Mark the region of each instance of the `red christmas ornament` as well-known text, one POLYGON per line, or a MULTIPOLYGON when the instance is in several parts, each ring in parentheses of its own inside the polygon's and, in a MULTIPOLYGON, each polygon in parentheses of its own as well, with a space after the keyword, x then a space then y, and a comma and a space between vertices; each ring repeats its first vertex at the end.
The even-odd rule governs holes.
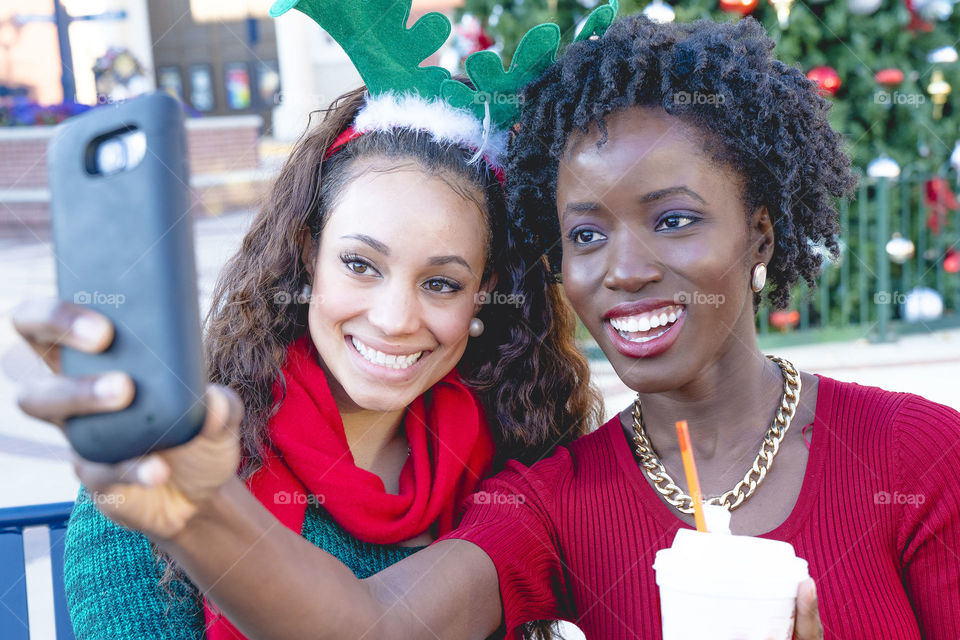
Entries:
POLYGON ((910 20, 907 26, 908 31, 916 32, 922 32, 926 33, 933 31, 933 24, 930 23, 921 18, 921 17, 914 7, 914 0, 904 0, 907 9, 910 15, 910 20))
POLYGON ((960 255, 954 249, 947 249, 943 262, 944 270, 949 273, 956 273, 960 272, 960 255))
POLYGON ((771 326, 782 332, 786 332, 795 327, 799 324, 800 316, 797 310, 782 310, 772 312, 769 317, 769 322, 771 326))
POLYGON ((747 15, 751 13, 756 9, 759 0, 719 0, 719 5, 722 10, 743 15, 747 15))
POLYGON ((812 80, 817 84, 821 94, 825 96, 834 96, 841 85, 841 80, 836 70, 828 66, 817 66, 809 70, 807 74, 808 79, 812 80))
POLYGON ((947 212, 960 209, 960 204, 949 183, 945 178, 935 177, 925 182, 925 205, 929 209, 929 213, 926 224, 935 234, 939 234, 941 227, 946 221, 947 212))
POLYGON ((875 81, 881 85, 888 89, 893 89, 899 86, 904 81, 904 73, 898 69, 892 68, 888 68, 878 71, 875 75, 875 81))

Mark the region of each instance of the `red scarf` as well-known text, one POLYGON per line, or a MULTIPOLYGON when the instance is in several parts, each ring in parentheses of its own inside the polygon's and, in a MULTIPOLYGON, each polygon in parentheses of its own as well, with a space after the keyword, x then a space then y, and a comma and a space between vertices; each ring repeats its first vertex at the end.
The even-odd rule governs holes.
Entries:
MULTIPOLYGON (((288 392, 268 425, 273 451, 264 461, 264 465, 247 483, 252 493, 287 527, 300 535, 309 498, 321 503, 339 525, 361 541, 377 544, 395 544, 419 535, 435 525, 438 537, 453 529, 456 509, 488 471, 495 449, 481 406, 473 392, 459 381, 455 369, 409 405, 403 423, 411 453, 400 474, 398 495, 388 494, 380 477, 355 465, 344 431, 342 422, 309 333, 290 344, 283 372, 288 392)), ((240 639, 245 637, 206 601, 207 640, 240 639)), ((274 402, 281 398, 282 388, 278 379, 273 388, 274 402)))

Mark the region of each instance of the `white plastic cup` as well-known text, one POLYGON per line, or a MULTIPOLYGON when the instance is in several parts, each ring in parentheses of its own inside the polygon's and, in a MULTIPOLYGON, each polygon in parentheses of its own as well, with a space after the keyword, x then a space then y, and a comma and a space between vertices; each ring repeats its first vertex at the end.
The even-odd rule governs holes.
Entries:
POLYGON ((699 532, 682 528, 677 534, 671 547, 657 552, 654 567, 660 592, 663 640, 790 640, 793 636, 796 596, 800 583, 809 577, 807 561, 797 557, 790 543, 752 537, 699 532))

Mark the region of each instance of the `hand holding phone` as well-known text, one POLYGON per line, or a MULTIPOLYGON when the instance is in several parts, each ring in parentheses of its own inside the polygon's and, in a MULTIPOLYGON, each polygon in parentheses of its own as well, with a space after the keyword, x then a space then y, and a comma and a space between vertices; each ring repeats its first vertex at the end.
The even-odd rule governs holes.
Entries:
MULTIPOLYGON (((238 434, 243 417, 243 404, 232 390, 218 385, 207 385, 204 404, 209 407, 200 433, 187 443, 146 456, 108 465, 80 460, 75 465, 77 474, 88 489, 99 494, 97 505, 104 514, 129 528, 140 530, 158 541, 173 538, 235 478, 240 455, 238 434)), ((56 299, 35 299, 22 302, 13 312, 14 325, 23 338, 49 365, 54 374, 60 374, 60 354, 63 347, 94 354, 99 353, 113 340, 113 329, 108 318, 85 307, 56 299)), ((124 410, 133 397, 133 383, 123 372, 109 372, 91 376, 73 377, 54 375, 23 387, 18 401, 26 413, 63 428, 67 417, 124 410)))
POLYGON ((74 348, 66 340, 60 356, 63 374, 69 378, 92 380, 109 371, 126 373, 133 382, 133 400, 121 411, 77 415, 66 419, 66 434, 73 447, 83 457, 96 462, 115 462, 184 443, 194 437, 203 425, 205 374, 202 353, 192 235, 193 221, 188 208, 188 179, 182 108, 171 96, 161 93, 91 110, 63 124, 47 149, 59 298, 93 311, 108 319, 114 330, 110 344, 97 354, 74 348))

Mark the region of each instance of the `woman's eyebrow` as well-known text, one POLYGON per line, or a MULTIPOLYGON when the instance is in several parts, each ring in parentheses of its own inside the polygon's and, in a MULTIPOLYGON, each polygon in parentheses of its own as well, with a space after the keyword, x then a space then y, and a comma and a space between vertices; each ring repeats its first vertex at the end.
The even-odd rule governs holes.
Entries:
POLYGON ((658 200, 672 195, 683 194, 690 196, 703 204, 707 204, 705 200, 695 192, 685 186, 674 186, 647 193, 642 196, 637 200, 641 203, 646 203, 658 200))
MULTIPOLYGON (((644 194, 638 198, 638 202, 643 204, 655 201, 669 196, 682 194, 693 198, 703 204, 707 202, 697 193, 685 186, 679 185, 661 189, 644 194)), ((595 202, 578 202, 566 204, 561 216, 562 221, 571 213, 600 211, 603 207, 601 203, 595 202)))
MULTIPOLYGON (((385 244, 374 238, 365 234, 349 234, 340 237, 343 239, 349 239, 358 240, 385 256, 389 256, 390 252, 389 247, 385 244)), ((453 263, 463 265, 472 275, 473 271, 469 264, 462 256, 452 255, 431 256, 426 263, 432 266, 441 266, 453 263)))
POLYGON ((460 264, 467 268, 472 274, 473 271, 465 259, 457 255, 444 255, 442 256, 435 256, 428 259, 428 264, 432 266, 441 266, 453 263, 460 264))
POLYGON ((390 255, 389 247, 383 243, 365 234, 348 234, 350 235, 341 236, 341 239, 353 239, 361 241, 380 253, 386 256, 390 255))
POLYGON ((588 212, 600 210, 602 206, 596 202, 579 202, 577 203, 568 203, 565 207, 561 215, 561 220, 564 220, 569 213, 588 212))

